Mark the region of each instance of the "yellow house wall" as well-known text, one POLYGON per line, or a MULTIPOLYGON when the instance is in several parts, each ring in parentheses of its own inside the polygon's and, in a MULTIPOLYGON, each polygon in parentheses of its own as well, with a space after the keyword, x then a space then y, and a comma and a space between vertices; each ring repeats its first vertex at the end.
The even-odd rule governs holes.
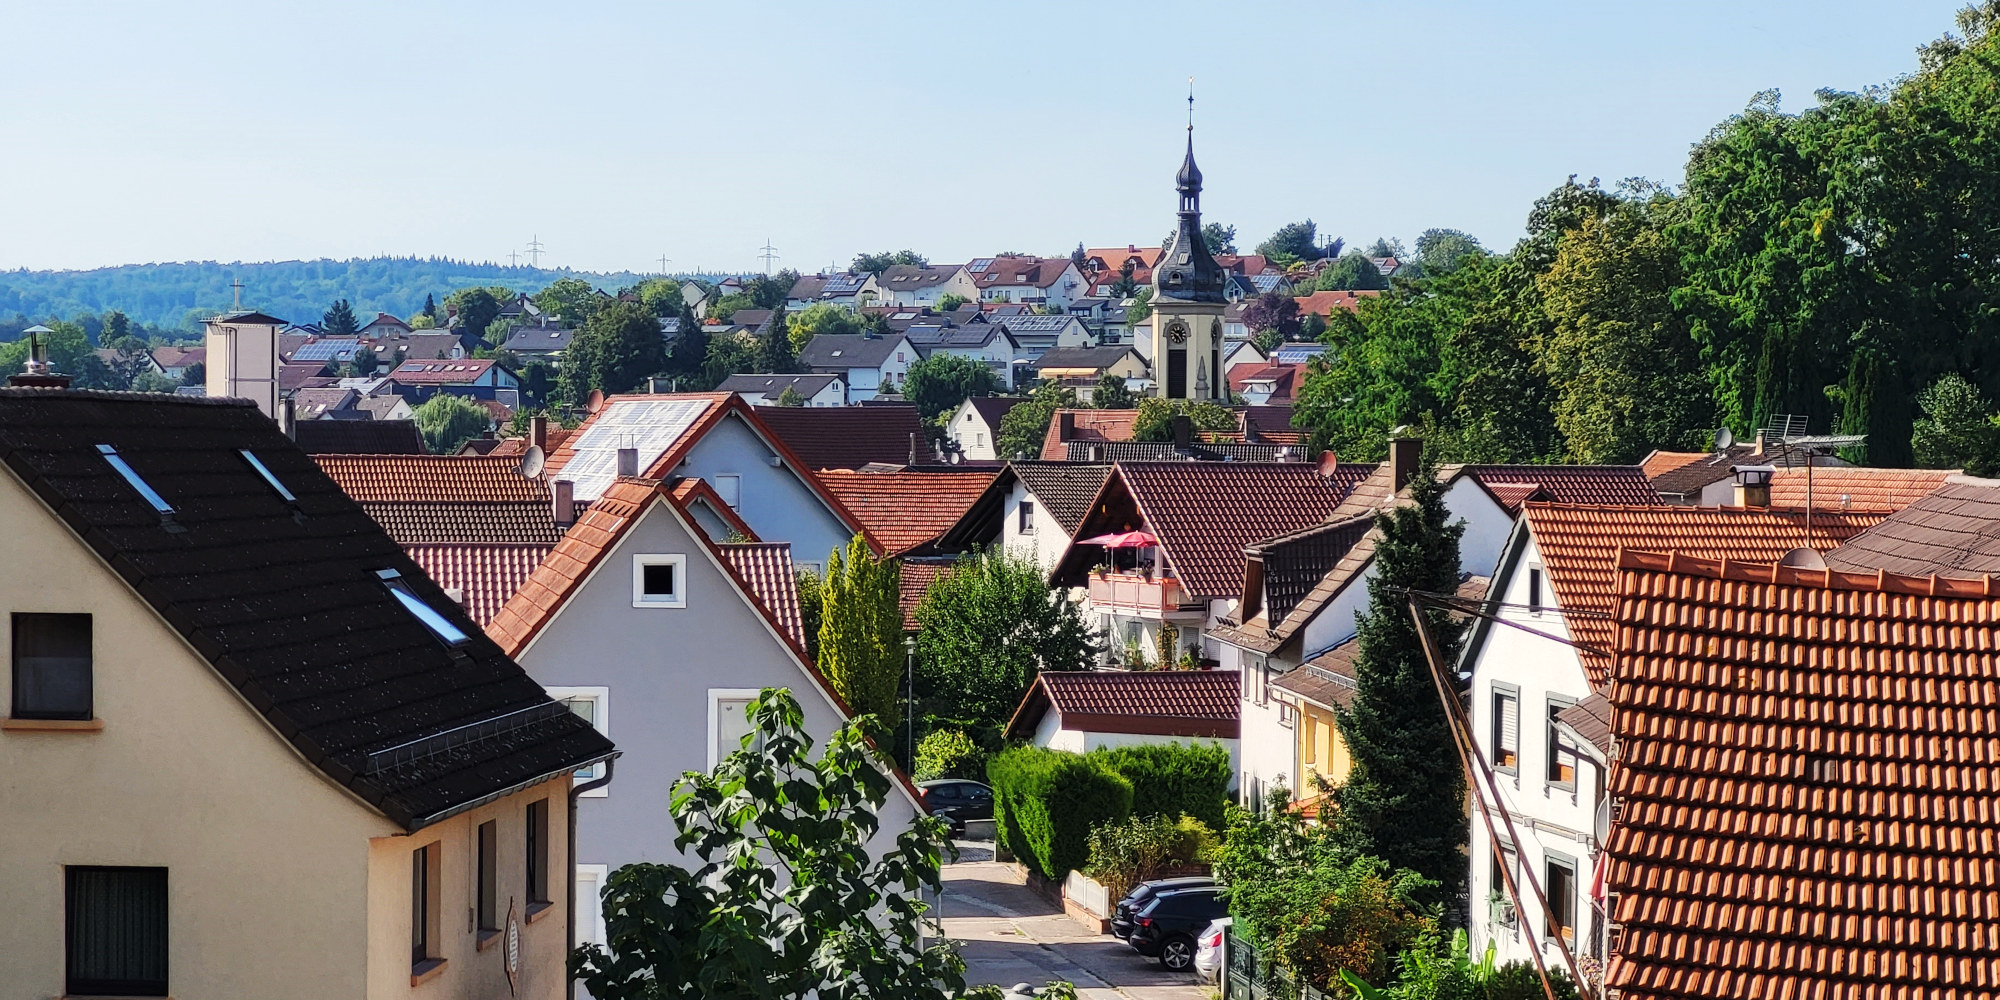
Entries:
MULTIPOLYGON (((482 998, 507 995, 499 947, 478 953, 465 924, 474 900, 471 841, 478 823, 498 817, 501 899, 524 892, 524 808, 533 798, 549 798, 550 888, 555 904, 532 925, 522 918, 523 976, 517 996, 556 1000, 563 995, 562 956, 567 944, 567 775, 410 835, 303 761, 237 694, 9 472, 0 473, 0 652, 11 648, 11 612, 92 613, 96 731, 32 731, 0 727, 0 893, 8 912, 0 922, 0 1000, 47 1000, 64 994, 64 866, 73 865, 156 866, 168 868, 169 992, 176 998, 482 998), (410 979, 410 850, 432 840, 443 845, 441 945, 449 962, 440 974, 415 987, 410 979)), ((0 712, 11 706, 11 671, 0 667, 0 712)))
MULTIPOLYGON (((1295 729, 1298 741, 1297 758, 1301 763, 1302 773, 1316 773, 1328 786, 1343 783, 1351 767, 1351 759, 1334 720, 1333 711, 1302 701, 1299 706, 1299 720, 1295 729)), ((1293 794, 1300 799, 1309 798, 1318 793, 1308 779, 1300 784, 1293 794)))

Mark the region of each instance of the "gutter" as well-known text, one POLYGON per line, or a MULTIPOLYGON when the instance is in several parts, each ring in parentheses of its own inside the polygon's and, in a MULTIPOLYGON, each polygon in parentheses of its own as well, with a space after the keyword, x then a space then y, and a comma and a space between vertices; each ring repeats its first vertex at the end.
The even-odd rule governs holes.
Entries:
POLYGON ((576 950, 578 943, 575 873, 576 861, 577 808, 579 797, 584 793, 608 785, 614 776, 617 754, 604 760, 606 767, 603 777, 572 787, 569 795, 566 846, 567 861, 565 878, 568 934, 568 947, 564 954, 565 972, 565 995, 568 1000, 576 1000, 576 979, 567 969, 568 958, 576 950))

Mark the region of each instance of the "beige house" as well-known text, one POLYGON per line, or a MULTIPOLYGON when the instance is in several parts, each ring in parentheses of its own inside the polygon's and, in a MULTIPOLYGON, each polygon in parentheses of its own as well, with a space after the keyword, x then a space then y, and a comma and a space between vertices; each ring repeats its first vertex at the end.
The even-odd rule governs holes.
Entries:
POLYGON ((608 740, 542 692, 250 401, 0 388, 0 530, 9 539, 0 584, 0 633, 13 668, 0 677, 0 802, 0 885, 10 913, 0 924, 0 1000, 93 996, 376 998, 564 997, 569 932, 571 773, 616 756, 608 740))

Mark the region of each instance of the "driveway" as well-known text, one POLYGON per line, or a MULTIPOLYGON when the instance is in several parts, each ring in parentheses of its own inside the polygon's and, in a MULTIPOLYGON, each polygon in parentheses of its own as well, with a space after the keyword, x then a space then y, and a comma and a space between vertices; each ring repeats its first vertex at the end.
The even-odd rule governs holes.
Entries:
POLYGON ((1011 866, 992 862, 991 844, 960 841, 960 862, 946 865, 942 925, 947 936, 958 942, 967 964, 967 985, 994 984, 1004 987, 1026 982, 1037 989, 1054 978, 1074 983, 1085 1000, 1205 1000, 1214 993, 1192 973, 1169 973, 1153 959, 1143 958, 1114 936, 1097 934, 1062 913, 1062 909, 1022 885, 1011 866))

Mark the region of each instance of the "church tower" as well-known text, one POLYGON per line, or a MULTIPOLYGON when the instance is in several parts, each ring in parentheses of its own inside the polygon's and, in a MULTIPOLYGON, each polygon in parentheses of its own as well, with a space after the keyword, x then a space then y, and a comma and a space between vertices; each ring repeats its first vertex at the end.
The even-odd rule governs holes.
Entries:
POLYGON ((1199 199, 1203 180, 1192 151, 1192 93, 1186 155, 1176 180, 1179 193, 1178 223, 1173 237, 1164 247, 1153 272, 1151 355, 1154 366, 1154 395, 1165 398, 1228 403, 1230 393, 1222 368, 1226 276, 1203 240, 1199 199))

